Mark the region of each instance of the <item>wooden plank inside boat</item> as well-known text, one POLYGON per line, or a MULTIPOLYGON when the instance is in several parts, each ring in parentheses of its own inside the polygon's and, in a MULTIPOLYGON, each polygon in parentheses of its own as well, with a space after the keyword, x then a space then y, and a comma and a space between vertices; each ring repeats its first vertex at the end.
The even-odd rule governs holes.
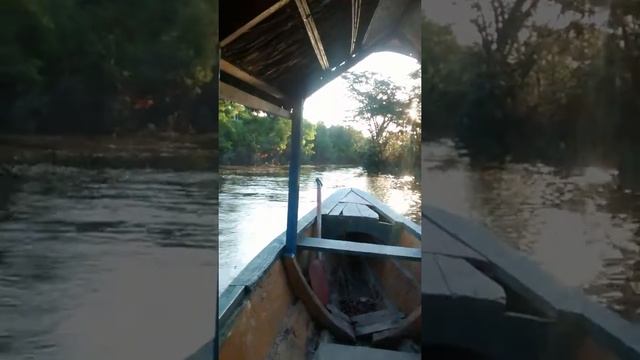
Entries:
POLYGON ((393 328, 395 328, 399 322, 399 317, 394 319, 388 319, 370 324, 362 325, 359 326, 356 324, 355 331, 356 336, 361 336, 379 332, 393 328))
POLYGON ((371 203, 363 198, 357 194, 353 192, 349 192, 341 201, 342 202, 349 203, 353 203, 367 205, 371 205, 371 203))
POLYGON ((498 303, 504 305, 506 298, 503 288, 464 260, 445 256, 436 255, 434 258, 441 270, 445 281, 452 295, 456 297, 466 297, 498 303))
POLYGON ((378 220, 380 216, 368 206, 364 204, 352 202, 342 202, 335 208, 330 213, 330 215, 338 215, 342 214, 344 216, 351 217, 370 218, 378 220))
POLYGON ((632 325, 610 310, 589 300, 578 290, 562 286, 552 277, 543 271, 531 260, 524 255, 507 247, 490 231, 481 225, 467 220, 443 210, 423 204, 422 211, 422 222, 427 221, 442 229, 459 241, 474 249, 488 259, 492 266, 492 272, 498 279, 548 318, 576 317, 587 327, 594 338, 606 345, 622 358, 631 358, 640 354, 640 331, 632 325))
POLYGON ((351 203, 346 203, 346 204, 342 212, 342 215, 345 216, 357 217, 361 217, 361 213, 357 204, 351 203))
POLYGON ((379 215, 374 211, 372 209, 365 205, 358 205, 359 207, 359 209, 363 217, 371 218, 375 219, 379 219, 379 215))
POLYGON ((336 317, 332 316, 322 303, 318 299, 304 277, 295 258, 286 256, 283 259, 288 281, 296 297, 301 299, 312 318, 323 326, 331 330, 332 334, 343 341, 353 342, 356 339, 353 330, 349 324, 336 317))
POLYGON ((377 257, 388 257, 416 261, 420 261, 421 257, 421 249, 368 243, 319 238, 307 237, 298 242, 298 248, 341 253, 352 255, 372 256, 377 257))
POLYGON ((344 208, 346 204, 347 203, 338 203, 334 208, 333 207, 329 213, 329 215, 339 216, 344 208))
POLYGON ((379 322, 382 322, 390 320, 395 320, 401 318, 401 314, 395 311, 391 311, 388 309, 380 310, 368 313, 357 315, 352 317, 351 319, 355 324, 357 326, 363 326, 368 325, 379 322))
POLYGON ((395 326, 383 331, 373 334, 372 339, 372 343, 377 346, 388 348, 400 345, 405 337, 411 336, 418 342, 422 341, 421 334, 422 312, 422 307, 420 306, 405 318, 399 321, 395 326))
POLYGON ((427 295, 450 296, 451 293, 440 268, 435 258, 435 255, 425 253, 422 261, 421 284, 422 292, 427 295))
POLYGON ((378 349, 360 346, 350 346, 338 344, 326 343, 321 343, 316 353, 315 360, 353 360, 357 359, 378 360, 415 360, 420 359, 420 354, 378 349))
POLYGON ((476 251, 461 243, 454 238, 431 223, 427 221, 423 221, 421 225, 424 239, 422 242, 422 251, 426 253, 445 255, 462 258, 471 259, 483 262, 487 262, 487 259, 476 251))

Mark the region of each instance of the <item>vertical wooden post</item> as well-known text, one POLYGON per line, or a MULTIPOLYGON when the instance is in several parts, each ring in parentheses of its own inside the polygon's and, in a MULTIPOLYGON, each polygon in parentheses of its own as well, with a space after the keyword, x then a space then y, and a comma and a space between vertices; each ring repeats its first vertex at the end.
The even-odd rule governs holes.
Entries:
POLYGON ((289 174, 288 197, 287 224, 285 252, 286 255, 294 256, 296 252, 297 232, 298 209, 299 199, 299 176, 301 157, 302 123, 303 119, 303 108, 304 98, 299 98, 293 109, 292 119, 290 155, 289 174))
POLYGON ((320 178, 316 178, 317 189, 316 220, 316 237, 321 238, 321 233, 322 225, 321 221, 322 219, 321 208, 322 198, 321 194, 322 182, 320 178))

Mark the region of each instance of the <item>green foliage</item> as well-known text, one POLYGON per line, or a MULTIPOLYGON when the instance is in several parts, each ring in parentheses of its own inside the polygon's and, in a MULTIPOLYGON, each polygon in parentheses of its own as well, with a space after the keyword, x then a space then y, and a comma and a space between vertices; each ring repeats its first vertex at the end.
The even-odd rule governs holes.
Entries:
POLYGON ((111 132, 118 128, 136 130, 151 124, 171 130, 189 129, 194 107, 203 89, 213 81, 212 70, 216 56, 217 14, 214 0, 190 0, 179 2, 136 1, 26 0, 6 0, 2 5, 0 22, 4 25, 0 44, 0 86, 5 94, 0 117, 0 131, 54 132, 111 132))
MULTIPOLYGON (((225 164, 245 165, 250 164, 287 164, 291 126, 290 120, 253 111, 241 105, 229 101, 219 100, 219 146, 221 162, 225 164)), ((303 124, 302 149, 302 157, 303 163, 325 164, 360 164, 364 147, 364 136, 359 132, 349 127, 335 126, 327 128, 323 123, 317 126, 304 120, 303 124)))
MULTIPOLYGON (((410 111, 413 106, 420 109, 420 87, 405 88, 380 75, 366 72, 349 72, 341 76, 349 83, 349 90, 358 104, 353 115, 353 122, 364 125, 369 135, 369 142, 366 148, 364 166, 369 172, 398 172, 419 169, 420 152, 418 146, 419 121, 410 115, 410 111)), ((411 75, 416 81, 419 76, 418 71, 411 75)))
MULTIPOLYGON (((550 25, 538 22, 535 15, 541 2, 534 0, 468 0, 475 13, 472 22, 476 28, 479 41, 468 46, 458 43, 450 28, 425 20, 423 26, 423 93, 426 109, 423 118, 423 140, 441 136, 453 136, 468 150, 473 160, 489 161, 509 159, 527 161, 531 160, 611 163, 632 162, 626 154, 638 148, 633 139, 640 129, 636 119, 640 118, 640 41, 640 11, 633 0, 595 1, 569 0, 553 0, 560 4, 556 18, 562 17, 565 21, 550 25), (590 16, 604 10, 610 16, 606 26, 595 25, 590 16)), ((640 168, 640 157, 637 164, 629 164, 628 168, 640 168)))
POLYGON ((327 127, 321 123, 316 126, 313 162, 317 164, 339 164, 343 165, 350 164, 362 164, 366 148, 366 140, 360 132, 350 127, 336 126, 327 127))

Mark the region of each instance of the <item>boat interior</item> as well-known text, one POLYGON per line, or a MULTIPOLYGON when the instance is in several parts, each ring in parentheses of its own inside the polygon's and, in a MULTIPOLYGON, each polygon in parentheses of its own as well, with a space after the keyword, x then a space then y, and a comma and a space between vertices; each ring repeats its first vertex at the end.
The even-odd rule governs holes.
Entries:
MULTIPOLYGON (((322 203, 319 223, 313 211, 296 222, 299 160, 291 154, 288 229, 297 230, 293 255, 287 246, 291 239, 284 233, 272 241, 240 273, 219 296, 218 338, 213 340, 220 359, 416 359, 420 357, 435 359, 569 359, 608 359, 612 357, 564 356, 570 352, 545 353, 546 348, 573 349, 580 347, 567 341, 567 333, 597 333, 599 344, 612 344, 626 354, 637 354, 637 341, 627 336, 626 324, 594 307, 591 323, 582 315, 590 305, 581 301, 568 302, 579 298, 558 289, 532 264, 495 244, 500 242, 450 215, 423 208, 422 228, 399 216, 374 197, 355 189, 340 190, 322 203), (556 337, 562 344, 552 344, 556 337)), ((299 150, 304 99, 375 51, 395 51, 421 60, 421 9, 419 0, 254 0, 220 3, 220 97, 269 113, 292 119, 292 148, 299 150)), ((195 354, 203 354, 213 346, 205 345, 195 354)))
POLYGON ((328 359, 379 358, 402 359, 420 359, 421 322, 420 283, 420 233, 416 225, 394 213, 390 213, 367 194, 354 189, 347 189, 336 194, 322 204, 321 239, 318 235, 317 221, 313 212, 301 220, 298 250, 294 257, 283 254, 275 256, 248 296, 222 326, 220 359, 255 358, 280 359, 285 358, 328 359))
MULTIPOLYGON (((420 323, 420 229, 394 213, 376 199, 354 189, 341 190, 322 203, 323 211, 319 223, 311 213, 294 223, 297 209, 299 159, 296 151, 291 153, 288 231, 297 230, 297 245, 290 249, 291 233, 279 236, 251 262, 220 296, 219 353, 221 359, 287 358, 368 358, 400 356, 419 357, 420 323)), ((275 115, 292 119, 292 147, 298 150, 303 100, 375 51, 394 51, 420 60, 420 2, 416 0, 252 0, 220 3, 220 40, 220 97, 275 115)))
POLYGON ((640 359, 640 332, 629 323, 610 310, 588 299, 580 290, 561 285, 524 254, 512 249, 483 226, 438 208, 422 204, 422 263, 423 355, 441 354, 441 351, 464 351, 464 358, 513 359, 556 359, 588 360, 640 359))

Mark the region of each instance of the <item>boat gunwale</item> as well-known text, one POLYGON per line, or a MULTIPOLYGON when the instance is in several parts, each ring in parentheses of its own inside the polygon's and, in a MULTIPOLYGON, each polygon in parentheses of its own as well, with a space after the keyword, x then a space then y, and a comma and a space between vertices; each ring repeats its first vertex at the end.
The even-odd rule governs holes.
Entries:
MULTIPOLYGON (((217 339, 225 339, 235 316, 258 283, 283 253, 285 245, 286 230, 275 238, 248 263, 229 284, 218 298, 218 308, 219 310, 217 339)), ((326 214, 344 198, 349 192, 353 192, 367 200, 380 212, 401 226, 419 241, 421 241, 421 228, 411 220, 399 214, 369 193, 355 188, 342 188, 337 190, 322 202, 321 213, 326 214)), ((297 228, 298 238, 316 222, 316 209, 314 208, 299 219, 297 228)))

